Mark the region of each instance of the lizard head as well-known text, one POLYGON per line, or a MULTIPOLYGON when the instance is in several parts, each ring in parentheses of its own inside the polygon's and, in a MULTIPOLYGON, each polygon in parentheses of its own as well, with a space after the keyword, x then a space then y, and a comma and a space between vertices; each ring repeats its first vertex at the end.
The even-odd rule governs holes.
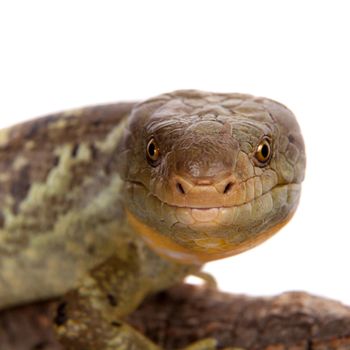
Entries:
POLYGON ((122 144, 124 159, 123 177, 125 181, 125 202, 130 223, 159 254, 186 263, 201 263, 239 253, 256 245, 265 240, 287 223, 295 211, 299 200, 305 165, 305 154, 302 136, 294 115, 283 105, 268 99, 239 94, 214 94, 190 90, 165 94, 139 104, 133 109, 122 144))

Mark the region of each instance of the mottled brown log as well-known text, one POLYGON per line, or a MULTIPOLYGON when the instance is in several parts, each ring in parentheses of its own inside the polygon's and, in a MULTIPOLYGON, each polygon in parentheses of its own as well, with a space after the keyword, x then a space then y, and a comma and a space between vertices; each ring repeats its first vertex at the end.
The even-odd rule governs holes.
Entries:
MULTIPOLYGON (((300 350, 350 349, 350 308, 338 302, 299 292, 290 292, 271 298, 251 297, 227 294, 205 288, 186 285, 180 285, 150 298, 128 319, 133 325, 166 349, 176 349, 196 340, 206 337, 214 337, 218 340, 220 349, 225 347, 232 346, 249 349, 261 349, 278 350, 287 349, 300 350)), ((55 340, 51 327, 51 315, 57 304, 56 300, 7 310, 0 313, 0 350, 62 350, 55 340)))

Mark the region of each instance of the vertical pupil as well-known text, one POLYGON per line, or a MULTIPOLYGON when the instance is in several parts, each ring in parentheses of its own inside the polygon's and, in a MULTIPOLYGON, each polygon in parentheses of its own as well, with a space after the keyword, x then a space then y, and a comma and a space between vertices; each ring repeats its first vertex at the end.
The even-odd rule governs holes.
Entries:
POLYGON ((264 158, 267 158, 269 154, 269 147, 265 144, 264 144, 261 150, 261 153, 264 158))
POLYGON ((150 156, 154 156, 155 152, 155 148, 154 143, 151 143, 149 146, 149 152, 150 156))

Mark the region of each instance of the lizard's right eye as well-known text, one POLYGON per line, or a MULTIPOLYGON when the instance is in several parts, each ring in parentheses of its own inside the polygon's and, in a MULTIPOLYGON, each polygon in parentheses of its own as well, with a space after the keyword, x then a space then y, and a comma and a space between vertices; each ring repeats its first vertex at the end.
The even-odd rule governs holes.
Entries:
POLYGON ((151 165, 155 165, 160 155, 160 151, 158 146, 154 138, 151 138, 147 144, 146 153, 147 158, 151 165))

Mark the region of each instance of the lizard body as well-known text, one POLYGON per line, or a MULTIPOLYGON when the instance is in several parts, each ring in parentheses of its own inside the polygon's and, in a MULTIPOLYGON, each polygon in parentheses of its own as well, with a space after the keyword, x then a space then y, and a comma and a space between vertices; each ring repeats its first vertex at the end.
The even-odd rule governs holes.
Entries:
MULTIPOLYGON (((239 253, 265 240, 287 223, 297 207, 305 168, 305 151, 299 127, 292 113, 284 106, 271 100, 240 94, 216 94, 187 90, 162 95, 140 103, 123 103, 92 107, 56 114, 11 127, 0 132, 0 308, 67 294, 56 318, 58 333, 68 349, 154 349, 158 348, 121 321, 123 317, 135 309, 145 296, 180 281, 188 274, 197 274, 205 262, 239 253)), ((214 343, 208 340, 201 349, 209 348, 214 343)))

